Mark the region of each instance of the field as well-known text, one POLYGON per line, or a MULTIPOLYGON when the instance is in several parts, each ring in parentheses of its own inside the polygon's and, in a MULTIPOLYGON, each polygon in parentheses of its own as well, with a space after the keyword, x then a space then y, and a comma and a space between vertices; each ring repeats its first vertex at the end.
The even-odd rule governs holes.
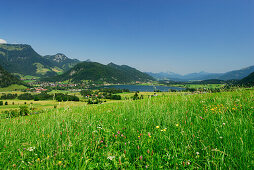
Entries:
POLYGON ((46 109, 44 113, 9 119, 0 119, 0 167, 4 169, 21 168, 41 169, 45 168, 90 169, 137 169, 141 168, 156 169, 170 168, 179 169, 189 168, 220 169, 253 169, 253 135, 254 91, 250 90, 239 89, 233 92, 199 94, 169 93, 137 101, 128 100, 121 102, 96 105, 87 105, 54 109, 46 109))

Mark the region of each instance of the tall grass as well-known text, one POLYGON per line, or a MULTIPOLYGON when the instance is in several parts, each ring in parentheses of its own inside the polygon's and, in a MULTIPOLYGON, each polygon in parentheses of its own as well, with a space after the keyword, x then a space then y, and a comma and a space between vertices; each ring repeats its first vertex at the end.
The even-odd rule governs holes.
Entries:
POLYGON ((228 92, 209 94, 188 95, 180 94, 159 96, 142 100, 77 107, 54 110, 49 110, 42 114, 17 118, 0 120, 0 168, 66 168, 70 169, 79 168, 96 169, 123 168, 146 168, 150 169, 167 168, 179 168, 236 169, 242 169, 253 168, 253 124, 254 102, 253 91, 240 90, 235 92, 228 92))

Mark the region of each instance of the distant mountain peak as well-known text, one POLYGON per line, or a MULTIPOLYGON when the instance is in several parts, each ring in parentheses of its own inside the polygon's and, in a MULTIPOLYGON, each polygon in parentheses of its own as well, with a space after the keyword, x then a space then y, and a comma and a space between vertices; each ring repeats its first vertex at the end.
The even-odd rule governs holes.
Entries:
POLYGON ((88 59, 84 62, 94 62, 92 60, 88 59))

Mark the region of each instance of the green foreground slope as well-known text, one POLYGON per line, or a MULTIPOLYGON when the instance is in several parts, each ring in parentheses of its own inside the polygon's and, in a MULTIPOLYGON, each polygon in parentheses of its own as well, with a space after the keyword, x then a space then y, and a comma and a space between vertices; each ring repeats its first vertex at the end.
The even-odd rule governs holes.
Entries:
POLYGON ((240 91, 209 94, 193 95, 173 94, 167 95, 136 101, 127 101, 116 103, 69 108, 54 110, 47 110, 41 114, 11 119, 0 119, 0 167, 4 169, 19 168, 67 168, 71 169, 80 168, 96 168, 100 169, 121 168, 147 168, 151 169, 166 168, 173 168, 240 169, 250 169, 253 164, 253 115, 254 95, 253 91, 240 91))

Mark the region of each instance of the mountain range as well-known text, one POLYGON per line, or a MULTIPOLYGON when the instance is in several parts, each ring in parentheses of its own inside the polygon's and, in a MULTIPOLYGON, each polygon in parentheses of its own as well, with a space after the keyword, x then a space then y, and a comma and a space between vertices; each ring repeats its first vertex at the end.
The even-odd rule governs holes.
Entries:
POLYGON ((210 79, 229 80, 239 80, 247 76, 251 73, 254 72, 254 66, 250 66, 239 70, 235 70, 224 73, 208 73, 203 71, 198 73, 192 73, 184 75, 177 74, 172 72, 164 72, 156 73, 148 72, 146 73, 150 75, 153 77, 158 80, 164 80, 183 81, 189 81, 206 80, 210 79))
POLYGON ((22 44, 0 44, 0 65, 6 70, 11 73, 15 73, 18 75, 24 76, 26 75, 42 77, 54 76, 60 74, 74 66, 76 64, 80 62, 80 61, 75 59, 71 59, 62 54, 51 55, 43 56, 39 55, 30 45, 22 44))
POLYGON ((42 56, 37 53, 30 45, 22 44, 0 44, 0 64, 3 68, 9 72, 19 76, 35 76, 43 79, 44 80, 60 80, 58 81, 70 80, 74 82, 79 82, 84 80, 88 80, 104 82, 111 83, 127 83, 139 81, 144 82, 148 81, 155 80, 154 78, 146 74, 126 65, 117 65, 112 63, 105 65, 89 60, 82 62, 76 59, 71 59, 63 54, 59 53, 55 55, 50 55, 42 56))
POLYGON ((105 82, 112 83, 126 83, 139 81, 142 82, 156 80, 154 79, 161 80, 186 81, 196 81, 212 79, 225 80, 239 80, 247 76, 254 71, 254 66, 247 67, 239 70, 236 70, 224 73, 210 73, 204 72, 194 73, 183 75, 178 74, 171 72, 166 72, 155 73, 147 72, 147 74, 139 71, 134 68, 130 67, 126 65, 117 65, 113 63, 109 63, 108 65, 105 65, 89 60, 82 62, 76 59, 69 58, 63 54, 59 53, 55 55, 49 55, 43 56, 37 53, 30 45, 22 44, 0 44, 0 65, 7 71, 21 77, 24 76, 34 76, 38 77, 43 78, 47 77, 56 80, 71 80, 77 82, 83 80, 89 80, 105 82))
POLYGON ((109 63, 108 65, 101 64, 96 62, 86 61, 85 61, 75 65, 75 66, 66 72, 61 75, 60 75, 53 77, 44 79, 44 80, 49 81, 64 81, 66 80, 74 82, 81 82, 84 80, 91 80, 95 82, 106 83, 134 83, 137 81, 144 82, 151 81, 155 80, 155 79, 147 74, 146 74, 126 65, 117 65, 113 63, 109 63))

